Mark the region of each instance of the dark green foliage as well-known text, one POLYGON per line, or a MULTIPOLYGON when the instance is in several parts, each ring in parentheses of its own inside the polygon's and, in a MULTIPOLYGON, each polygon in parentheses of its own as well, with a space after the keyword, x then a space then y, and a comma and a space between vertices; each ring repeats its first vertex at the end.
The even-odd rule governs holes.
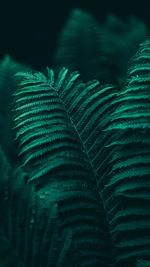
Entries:
POLYGON ((10 169, 10 163, 9 163, 5 154, 0 145, 0 175, 1 173, 0 180, 0 187, 5 183, 8 181, 10 169))
POLYGON ((126 74, 128 61, 132 55, 133 56, 137 49, 140 42, 146 38, 147 30, 145 24, 136 18, 130 17, 126 22, 112 15, 107 16, 105 21, 100 23, 89 14, 79 9, 77 9, 72 11, 59 37, 58 45, 54 59, 54 63, 57 68, 64 66, 72 70, 78 70, 85 81, 88 81, 95 78, 101 81, 101 83, 112 83, 114 84, 123 82, 126 74))
POLYGON ((125 81, 128 64, 129 59, 135 54, 137 50, 139 45, 142 41, 146 39, 147 35, 147 29, 145 24, 137 18, 132 16, 125 20, 124 21, 117 17, 112 15, 108 15, 105 20, 103 24, 99 25, 101 26, 100 37, 101 35, 101 43, 100 47, 101 55, 100 59, 101 63, 101 68, 102 74, 99 80, 103 80, 105 77, 105 82, 109 83, 108 82, 121 84, 125 81))
MULTIPOLYGON (((10 175, 8 179, 4 178, 5 172, 0 179, 0 201, 1 205, 0 222, 0 266, 7 267, 11 266, 24 267, 28 266, 31 267, 46 267, 55 266, 59 267, 64 266, 69 267, 74 266, 78 266, 78 257, 77 250, 74 245, 72 232, 69 228, 61 229, 58 217, 57 207, 57 203, 51 201, 50 195, 46 195, 40 198, 36 193, 33 187, 25 183, 26 175, 20 167, 14 170, 10 169, 10 175)), ((8 164, 3 152, 0 150, 0 165, 2 161, 4 169, 8 164)))
POLYGON ((0 141, 4 150, 12 163, 16 161, 17 155, 17 149, 14 143, 15 136, 15 132, 12 129, 13 125, 11 109, 12 109, 12 100, 13 102, 12 94, 16 89, 18 85, 19 81, 19 80, 14 77, 15 73, 22 70, 27 71, 29 68, 23 65, 18 63, 12 59, 9 55, 6 55, 0 62, 0 141))
POLYGON ((82 78, 87 81, 94 78, 99 78, 101 69, 100 68, 100 57, 101 53, 100 48, 100 28, 98 22, 89 14, 79 9, 77 9, 72 11, 69 18, 66 23, 59 38, 58 45, 56 52, 55 58, 54 59, 54 63, 56 67, 60 67, 64 66, 74 71, 77 70, 82 74, 82 78))
POLYGON ((149 267, 150 265, 150 261, 144 260, 138 260, 136 266, 137 267, 149 267))
POLYGON ((128 260, 135 259, 138 257, 145 258, 150 257, 150 179, 149 181, 150 173, 150 95, 150 41, 149 39, 141 45, 139 50, 134 58, 132 59, 128 74, 128 79, 125 88, 120 92, 115 100, 112 104, 117 104, 117 109, 112 113, 111 123, 105 131, 112 133, 112 139, 110 143, 107 147, 111 148, 112 150, 116 149, 112 156, 111 161, 113 165, 109 175, 111 179, 105 187, 102 195, 104 200, 109 220, 111 236, 116 248, 116 258, 117 262, 121 262, 128 265, 128 260), (116 132, 120 132, 120 137, 115 140, 113 136, 116 132))
POLYGON ((136 56, 132 58, 126 79, 127 62, 136 50, 138 45, 146 36, 146 27, 140 20, 133 18, 123 21, 113 16, 107 16, 106 21, 100 24, 92 16, 81 10, 77 9, 71 15, 60 37, 53 68, 57 71, 47 68, 47 72, 32 72, 22 65, 15 62, 7 55, 0 63, 0 141, 2 148, 0 148, 0 201, 1 205, 0 220, 0 267, 94 267, 128 267, 148 267, 150 262, 150 139, 150 39, 141 44, 136 56), (81 71, 81 76, 86 82, 81 81, 79 73, 75 70, 81 71), (100 80, 90 80, 95 78, 100 80))
MULTIPOLYGON (((51 200, 58 202, 58 209, 61 220, 61 228, 70 227, 74 234, 74 241, 80 252, 80 261, 79 266, 98 266, 101 264, 105 267, 111 259, 110 242, 104 213, 101 201, 97 192, 95 172, 86 147, 84 141, 78 128, 84 126, 76 123, 82 119, 83 113, 86 109, 85 104, 89 105, 94 99, 92 93, 98 94, 99 86, 99 82, 95 81, 85 84, 80 81, 78 72, 69 73, 67 69, 63 68, 55 79, 53 71, 48 69, 48 75, 47 79, 42 73, 18 73, 22 78, 19 89, 15 93, 15 103, 16 116, 14 119, 16 126, 20 149, 24 168, 29 172, 28 184, 34 184, 39 196, 50 194, 51 200), (71 115, 78 113, 76 117, 71 115)), ((90 112, 86 115, 91 116, 90 112)))

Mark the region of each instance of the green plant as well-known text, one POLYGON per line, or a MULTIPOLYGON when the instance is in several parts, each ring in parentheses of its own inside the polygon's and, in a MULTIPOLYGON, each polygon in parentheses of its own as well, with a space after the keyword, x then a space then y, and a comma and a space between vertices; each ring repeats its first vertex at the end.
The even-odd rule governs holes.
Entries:
POLYGON ((58 38, 58 43, 54 57, 54 66, 59 69, 64 66, 73 71, 78 70, 80 73, 83 80, 88 81, 92 79, 98 79, 102 84, 106 83, 117 84, 119 85, 123 83, 126 77, 126 73, 129 59, 132 57, 138 48, 139 43, 145 40, 147 33, 146 25, 138 19, 132 16, 125 21, 124 21, 113 15, 107 15, 105 20, 100 24, 97 19, 90 14, 80 9, 74 9, 71 13, 64 26, 58 38))
MULTIPOLYGON (((12 96, 12 110, 1 111, 1 116, 7 121, 8 113, 13 124, 10 128, 16 136, 8 141, 8 145, 15 139, 14 149, 17 153, 16 160, 9 161, 9 153, 1 137, 2 148, 0 150, 0 198, 1 202, 0 235, 0 266, 63 267, 106 267, 110 266, 121 267, 149 267, 150 253, 150 196, 150 185, 149 178, 150 174, 149 117, 150 105, 149 101, 150 73, 150 39, 142 43, 136 55, 131 59, 127 75, 115 70, 115 79, 110 79, 114 74, 114 70, 109 64, 113 60, 114 66, 120 66, 116 52, 119 56, 130 44, 135 51, 138 42, 145 36, 145 26, 137 20, 130 20, 125 24, 112 16, 108 17, 105 26, 101 26, 89 15, 77 9, 70 21, 69 27, 65 29, 63 34, 68 36, 69 41, 60 44, 56 58, 62 60, 60 64, 55 62, 54 70, 48 68, 46 73, 23 70, 16 74, 21 69, 19 64, 15 70, 13 60, 9 61, 5 76, 3 73, 8 59, 1 64, 1 80, 7 76, 10 86, 6 86, 7 94, 12 96), (118 49, 118 45, 121 41, 117 34, 118 28, 125 37, 130 36, 124 47, 118 49), (83 50, 88 42, 89 57, 86 62, 86 53, 80 56, 74 51, 79 51, 82 45, 83 50), (85 44, 81 38, 80 46, 72 48, 81 35, 83 28, 86 32, 85 44), (99 59, 95 57, 94 45, 96 41, 101 46, 99 59), (106 67, 101 75, 102 63, 101 51, 107 59, 106 67), (135 30, 135 23, 142 26, 139 35, 135 30), (88 33, 84 27, 84 22, 90 25, 88 33), (110 36, 112 36, 113 50, 109 45, 110 36), (60 68, 62 63, 65 67, 69 62, 70 70, 66 67, 60 68), (92 59, 95 63, 93 70, 91 66, 92 59), (92 43, 92 33, 96 40, 92 43), (74 68, 81 70, 81 77, 78 71, 74 68), (132 30, 127 29, 133 24, 132 30), (9 75, 10 70, 14 75, 9 75), (99 31, 102 35, 98 36, 99 31), (100 78, 96 80, 91 78, 100 78)), ((126 60, 122 59, 123 69, 126 68, 126 60)), ((2 98, 4 96, 1 85, 2 98)), ((128 54, 127 50, 124 56, 128 54)))
POLYGON ((51 197, 48 195, 44 197, 38 196, 35 191, 34 187, 26 184, 27 175, 20 166, 15 169, 12 169, 2 149, 0 151, 0 165, 3 169, 3 172, 1 168, 0 189, 1 211, 0 219, 1 223, 0 228, 0 266, 6 267, 11 266, 21 267, 32 266, 78 266, 78 258, 77 250, 75 246, 71 229, 68 228, 63 230, 59 223, 57 203, 55 201, 51 201, 51 197))

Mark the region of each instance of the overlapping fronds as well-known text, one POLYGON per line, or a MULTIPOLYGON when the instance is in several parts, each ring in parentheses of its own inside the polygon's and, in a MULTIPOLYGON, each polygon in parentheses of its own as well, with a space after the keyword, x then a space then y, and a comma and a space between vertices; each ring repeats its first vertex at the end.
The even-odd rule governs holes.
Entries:
POLYGON ((67 20, 59 36, 56 51, 54 58, 54 64, 57 69, 64 66, 74 71, 77 70, 81 73, 82 78, 86 81, 93 79, 97 79, 101 81, 102 84, 122 84, 125 80, 128 61, 134 54, 138 48, 139 43, 145 40, 147 33, 146 25, 139 19, 134 17, 129 17, 125 22, 118 17, 113 15, 107 15, 104 21, 99 22, 96 18, 87 12, 86 12, 81 9, 74 9, 67 20))
POLYGON ((106 21, 100 25, 91 15, 77 8, 71 14, 59 38, 59 43, 54 60, 54 68, 56 72, 51 69, 47 68, 47 73, 28 71, 26 67, 15 62, 7 55, 0 63, 0 139, 3 148, 12 163, 16 157, 19 167, 12 170, 5 154, 0 147, 0 201, 1 205, 0 222, 0 266, 35 267, 106 267, 110 266, 117 267, 148 267, 150 259, 150 127, 150 39, 143 43, 136 55, 132 59, 125 84, 126 69, 129 57, 133 55, 139 43, 145 39, 147 30, 143 22, 133 17, 123 21, 114 16, 107 16, 106 21), (80 78, 79 72, 80 72, 84 82, 80 78))
POLYGON ((112 256, 110 249, 111 244, 109 238, 105 215, 103 209, 102 203, 97 191, 96 182, 96 175, 84 141, 78 128, 84 126, 84 123, 77 125, 83 115, 86 105, 92 107, 85 112, 89 128, 91 127, 90 122, 91 112, 93 115, 98 103, 94 105, 95 97, 99 95, 99 82, 95 80, 86 84, 80 81, 78 72, 69 73, 68 69, 63 68, 56 78, 54 72, 48 69, 48 78, 41 73, 21 73, 17 75, 23 76, 20 87, 14 94, 15 100, 15 127, 17 131, 16 137, 20 145, 20 153, 24 168, 28 171, 29 175, 28 183, 34 185, 40 197, 48 194, 52 201, 57 201, 62 230, 69 226, 75 236, 74 241, 80 252, 80 262, 81 266, 98 266, 101 264, 106 267, 112 256), (81 108, 78 114, 78 104, 81 108), (71 116, 77 112, 76 117, 71 116), (91 96, 90 102, 87 98, 91 96))
MULTIPOLYGON (((0 201, 1 205, 0 222, 0 266, 6 267, 10 266, 23 267, 29 266, 30 267, 46 267, 55 266, 59 267, 66 266, 68 267, 73 266, 78 266, 78 258, 79 258, 73 239, 73 235, 71 229, 67 228, 64 231, 60 226, 60 222, 58 216, 58 212, 57 203, 51 201, 50 196, 39 197, 32 186, 26 184, 25 180, 27 175, 20 167, 15 170, 9 169, 9 178, 6 172, 2 172, 0 167, 1 174, 0 181, 0 201)), ((8 164, 7 160, 2 150, 0 150, 0 164, 6 171, 8 164)))

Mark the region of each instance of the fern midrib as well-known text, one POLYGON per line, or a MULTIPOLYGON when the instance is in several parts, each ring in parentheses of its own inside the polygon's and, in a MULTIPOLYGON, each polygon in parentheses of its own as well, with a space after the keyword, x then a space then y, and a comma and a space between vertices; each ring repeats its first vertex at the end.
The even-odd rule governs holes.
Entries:
MULTIPOLYGON (((76 126, 73 121, 66 108, 64 102, 60 96, 54 86, 53 89, 54 89, 56 94, 57 94, 58 99, 62 100, 61 101, 61 105, 62 103, 63 108, 66 112, 67 117, 70 122, 72 126, 75 130, 76 133, 79 138, 81 145, 82 143, 83 149, 83 150, 87 158, 89 163, 90 163, 91 168, 93 172, 96 184, 95 191, 96 191, 98 196, 100 197, 98 191, 97 180, 96 176, 97 178, 97 175, 95 171, 94 167, 91 161, 88 153, 85 147, 85 145, 81 138, 79 133, 76 127, 76 126)), ((51 86, 50 83, 49 85, 51 86)))

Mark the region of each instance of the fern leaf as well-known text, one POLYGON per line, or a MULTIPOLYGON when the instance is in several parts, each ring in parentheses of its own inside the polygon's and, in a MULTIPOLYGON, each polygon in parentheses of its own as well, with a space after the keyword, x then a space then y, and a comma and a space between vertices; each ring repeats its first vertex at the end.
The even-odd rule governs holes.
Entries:
POLYGON ((12 110, 11 112, 13 99, 12 96, 13 92, 16 90, 19 82, 19 79, 14 77, 14 73, 15 74, 19 71, 28 69, 28 67, 13 60, 9 55, 5 55, 5 56, 0 62, 0 130, 0 138, 2 145, 2 147, 9 158, 10 163, 16 162, 17 155, 17 151, 16 147, 14 143, 15 133, 12 129, 13 124, 12 115, 12 110))
MULTIPOLYGON (((150 227, 150 214, 149 210, 150 200, 149 196, 150 184, 149 180, 150 172, 150 164, 149 160, 150 154, 150 145, 149 141, 150 129, 150 105, 149 101, 150 93, 150 69, 149 65, 150 55, 150 39, 141 44, 139 50, 131 62, 131 66, 128 72, 128 81, 124 89, 118 95, 115 102, 118 107, 112 114, 112 118, 109 125, 104 131, 112 134, 112 139, 108 145, 108 148, 116 148, 116 152, 112 156, 111 162, 113 165, 108 176, 110 176, 110 180, 105 186, 102 194, 105 201, 105 205, 108 214, 112 236, 112 239, 116 248, 116 259, 121 264, 125 262, 128 265, 130 261, 134 261, 139 254, 141 258, 145 258, 149 259, 150 243, 149 233, 150 227), (113 135, 117 132, 120 132, 120 136, 114 141, 113 135)), ((143 266, 138 264, 137 266, 143 266)))
POLYGON ((37 195, 33 187, 25 184, 25 177, 26 175, 21 168, 17 168, 13 172, 11 168, 11 175, 0 187, 1 212, 0 219, 0 265, 5 267, 10 266, 24 267, 27 266, 31 267, 54 266, 78 266, 78 253, 73 242, 73 237, 71 229, 66 228, 65 232, 61 230, 58 215, 57 202, 52 202, 50 197, 45 195, 43 198, 37 195), (72 255, 70 259, 68 255, 72 255))
MULTIPOLYGON (((39 196, 48 194, 51 199, 58 202, 58 211, 63 231, 68 227, 73 231, 74 241, 81 254, 79 260, 81 263, 87 265, 89 261, 92 266, 98 266, 101 264, 106 267, 112 256, 110 251, 110 258, 107 257, 106 248, 110 250, 109 236, 107 227, 105 221, 106 220, 101 200, 97 191, 94 168, 89 157, 81 135, 81 131, 77 131, 79 126, 81 129, 81 124, 77 125, 76 120, 79 121, 83 112, 74 117, 69 110, 76 108, 70 99, 74 102, 79 91, 82 95, 78 99, 77 105, 84 104, 80 111, 84 111, 90 103, 87 99, 88 95, 92 97, 91 101, 94 106, 94 99, 93 94, 99 98, 98 87, 99 82, 95 81, 85 84, 81 81, 77 72, 70 73, 67 69, 63 68, 57 76, 54 75, 53 71, 48 69, 48 76, 47 78, 40 73, 20 73, 19 75, 22 79, 20 87, 14 95, 15 103, 15 116, 14 120, 17 133, 16 138, 19 142, 20 146, 20 154, 25 169, 29 174, 28 183, 34 185, 39 196), (87 103, 83 104, 83 95, 87 103), (54 191, 54 183, 58 188, 54 191), (28 105, 28 94, 30 102, 28 105)), ((94 113, 94 109, 90 112, 94 113)))

